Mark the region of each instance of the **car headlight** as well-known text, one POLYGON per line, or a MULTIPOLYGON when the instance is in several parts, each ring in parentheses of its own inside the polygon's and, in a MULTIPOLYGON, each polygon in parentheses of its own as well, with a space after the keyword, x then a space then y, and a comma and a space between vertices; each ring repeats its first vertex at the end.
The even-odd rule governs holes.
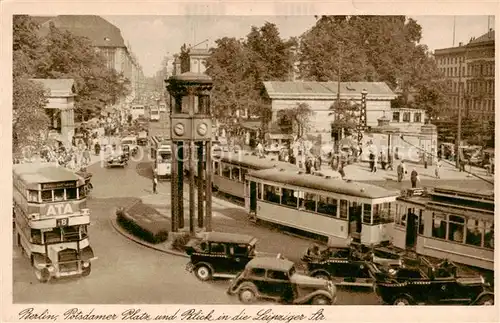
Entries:
POLYGON ((392 269, 388 269, 390 270, 388 271, 390 275, 394 276, 395 274, 396 276, 396 270, 395 270, 391 268, 392 269))
POLYGON ((88 261, 84 261, 83 263, 83 267, 85 268, 90 266, 90 263, 88 261))
POLYGON ((47 268, 50 273, 53 273, 55 270, 56 269, 52 266, 48 266, 47 268))

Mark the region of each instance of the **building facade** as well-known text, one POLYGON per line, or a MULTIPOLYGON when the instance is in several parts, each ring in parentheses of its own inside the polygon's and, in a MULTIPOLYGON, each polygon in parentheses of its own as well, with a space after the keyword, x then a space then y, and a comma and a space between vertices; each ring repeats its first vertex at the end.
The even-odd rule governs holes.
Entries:
POLYGON ((495 106, 494 93, 495 55, 495 39, 494 32, 491 28, 487 33, 477 38, 473 38, 466 44, 460 43, 458 47, 454 47, 435 50, 434 55, 439 69, 448 80, 450 101, 449 113, 456 114, 460 106, 463 117, 489 122, 494 121, 495 106))
POLYGON ((129 103, 136 97, 144 83, 144 77, 141 66, 129 46, 126 45, 121 33, 120 29, 115 26, 100 16, 90 15, 61 15, 50 17, 44 17, 36 16, 31 18, 39 24, 41 35, 46 35, 49 31, 50 25, 53 24, 56 28, 68 31, 75 35, 88 38, 96 49, 104 55, 108 69, 112 68, 119 73, 123 73, 123 76, 130 81, 131 92, 128 98, 120 98, 118 104, 129 103))
MULTIPOLYGON (((340 99, 357 103, 361 102, 363 89, 367 91, 366 100, 366 130, 363 134, 362 146, 369 149, 363 149, 362 159, 367 159, 370 151, 387 153, 389 147, 394 154, 397 150, 398 158, 418 162, 423 160, 422 151, 437 153, 437 132, 434 125, 425 124, 426 114, 424 109, 391 108, 391 103, 397 96, 384 82, 340 82, 340 99), (388 127, 380 128, 380 118, 388 118, 388 127)), ((335 115, 331 108, 337 99, 338 82, 264 82, 266 93, 266 98, 271 107, 272 113, 271 124, 279 121, 280 111, 294 108, 301 103, 306 103, 312 111, 306 135, 315 138, 320 137, 322 144, 333 144, 331 125, 335 120, 335 115)), ((353 135, 344 142, 357 142, 356 135, 353 135)))
POLYGON ((48 102, 45 108, 50 121, 50 133, 53 134, 51 139, 55 139, 63 144, 67 148, 71 147, 73 137, 75 133, 74 110, 74 99, 76 95, 75 84, 74 79, 33 79, 31 80, 42 84, 45 89, 46 89, 48 102))

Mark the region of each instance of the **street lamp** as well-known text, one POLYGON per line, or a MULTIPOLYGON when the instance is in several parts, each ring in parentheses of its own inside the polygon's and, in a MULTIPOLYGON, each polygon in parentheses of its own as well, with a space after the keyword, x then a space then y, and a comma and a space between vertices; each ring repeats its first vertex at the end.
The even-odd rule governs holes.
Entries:
POLYGON ((363 136, 362 132, 366 129, 366 98, 368 93, 366 89, 363 89, 361 93, 361 99, 360 112, 358 128, 358 146, 361 145, 363 136))

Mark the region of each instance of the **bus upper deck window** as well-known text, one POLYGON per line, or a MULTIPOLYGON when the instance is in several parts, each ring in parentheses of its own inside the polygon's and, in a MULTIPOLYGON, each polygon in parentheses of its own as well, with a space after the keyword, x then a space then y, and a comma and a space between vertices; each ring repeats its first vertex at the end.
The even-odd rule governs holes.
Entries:
POLYGON ((86 191, 84 186, 82 186, 78 188, 79 198, 83 198, 86 197, 86 191))
POLYGON ((46 202, 47 201, 52 201, 52 191, 50 190, 45 190, 47 191, 42 191, 41 198, 42 196, 42 201, 46 202))
POLYGON ((28 201, 31 202, 39 202, 38 197, 38 191, 34 190, 29 190, 28 193, 28 201))
POLYGON ((54 190, 54 201, 63 201, 64 199, 64 189, 58 189, 54 190))
POLYGON ((66 199, 68 200, 72 200, 77 199, 77 189, 75 188, 67 188, 66 191, 66 199))

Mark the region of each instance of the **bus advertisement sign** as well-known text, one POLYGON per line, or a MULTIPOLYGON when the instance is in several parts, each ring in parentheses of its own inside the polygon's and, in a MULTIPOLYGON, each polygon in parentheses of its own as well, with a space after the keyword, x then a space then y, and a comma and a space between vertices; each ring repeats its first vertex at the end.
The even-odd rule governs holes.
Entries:
POLYGON ((53 216, 69 214, 73 214, 74 212, 71 204, 69 203, 63 203, 59 204, 52 204, 47 206, 47 210, 45 214, 47 216, 53 216))
POLYGON ((42 186, 42 190, 56 189, 67 188, 72 188, 76 187, 76 181, 65 181, 67 182, 48 183, 42 183, 41 186, 42 186))

